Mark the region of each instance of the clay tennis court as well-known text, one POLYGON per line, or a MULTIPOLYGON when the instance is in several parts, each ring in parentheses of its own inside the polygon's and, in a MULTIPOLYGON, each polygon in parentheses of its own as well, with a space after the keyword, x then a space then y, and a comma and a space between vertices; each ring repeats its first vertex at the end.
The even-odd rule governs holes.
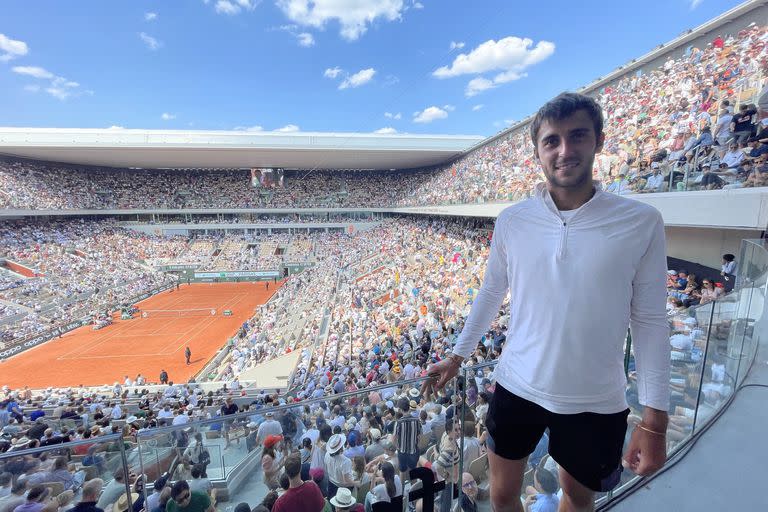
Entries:
POLYGON ((146 318, 137 313, 132 320, 120 320, 119 313, 113 315, 114 323, 97 331, 85 326, 10 358, 0 365, 0 385, 8 385, 12 388, 27 386, 32 388, 111 384, 127 375, 134 379, 139 372, 150 382, 158 382, 160 369, 165 369, 173 382, 184 382, 201 370, 228 338, 235 334, 244 321, 252 316, 256 307, 264 303, 280 286, 271 282, 267 291, 265 283, 201 283, 181 286, 180 290, 162 292, 139 303, 139 309, 150 312, 146 318), (184 354, 187 345, 192 353, 190 366, 186 366, 184 354), (232 316, 222 316, 225 309, 232 310, 232 316), (177 310, 199 310, 178 315, 177 310), (211 316, 210 309, 216 309, 216 314, 211 316), (165 310, 155 314, 151 310, 165 310))

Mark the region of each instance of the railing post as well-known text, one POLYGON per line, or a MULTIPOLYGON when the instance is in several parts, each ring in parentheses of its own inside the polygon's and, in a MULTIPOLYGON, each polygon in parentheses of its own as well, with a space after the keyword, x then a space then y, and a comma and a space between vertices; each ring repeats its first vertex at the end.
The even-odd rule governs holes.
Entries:
POLYGON ((628 328, 625 345, 624 365, 625 377, 628 377, 629 369, 629 364, 631 357, 631 351, 632 339, 630 330, 628 328))
POLYGON ((702 360, 701 362, 697 396, 692 425, 692 434, 695 434, 696 430, 696 426, 701 399, 702 394, 701 390, 706 369, 706 364, 708 351, 713 325, 712 325, 714 316, 715 306, 719 303, 716 301, 710 303, 711 307, 706 340, 702 360))

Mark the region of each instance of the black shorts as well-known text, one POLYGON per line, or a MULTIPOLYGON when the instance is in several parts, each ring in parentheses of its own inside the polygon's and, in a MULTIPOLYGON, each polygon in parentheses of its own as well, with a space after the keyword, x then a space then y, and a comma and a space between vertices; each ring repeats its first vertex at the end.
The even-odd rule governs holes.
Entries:
POLYGON ((589 412, 574 414, 557 414, 512 393, 497 384, 490 402, 486 422, 489 437, 487 443, 489 450, 501 457, 513 460, 523 459, 533 452, 545 429, 549 428, 549 453, 553 459, 581 484, 596 492, 607 492, 618 484, 622 471, 621 458, 627 427, 628 410, 612 414, 601 414, 589 412))

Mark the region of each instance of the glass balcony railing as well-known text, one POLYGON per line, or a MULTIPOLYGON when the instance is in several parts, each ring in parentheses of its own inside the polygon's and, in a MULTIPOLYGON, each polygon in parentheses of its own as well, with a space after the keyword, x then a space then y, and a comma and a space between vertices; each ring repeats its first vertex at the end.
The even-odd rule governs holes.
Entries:
MULTIPOLYGON (((256 394, 235 397, 242 411, 228 416, 219 416, 219 403, 203 409, 214 417, 175 426, 132 430, 80 441, 27 449, 20 443, 0 455, 0 479, 9 478, 15 493, 0 499, 2 511, 12 499, 22 503, 26 491, 40 484, 64 506, 81 498, 83 486, 98 478, 104 480, 98 506, 105 508, 121 499, 129 503, 150 500, 150 510, 162 504, 158 490, 184 479, 196 491, 207 493, 219 510, 230 512, 242 501, 252 507, 273 499, 285 484, 282 468, 289 453, 300 452, 303 479, 314 479, 329 500, 341 492, 373 512, 386 507, 382 475, 391 463, 397 479, 395 506, 403 499, 420 503, 421 509, 446 511, 474 505, 480 510, 490 510, 488 459, 485 446, 485 418, 495 383, 495 361, 463 368, 458 377, 435 396, 424 393, 425 376, 299 402, 280 396, 271 402, 256 394), (424 480, 409 480, 402 468, 423 468, 424 480)), ((667 440, 668 458, 673 457, 719 415, 748 373, 757 350, 755 326, 762 319, 768 273, 768 253, 762 241, 745 241, 741 248, 736 289, 714 302, 669 315, 672 368, 670 379, 671 406, 667 440)), ((629 423, 625 446, 643 411, 638 399, 633 346, 628 336, 625 353, 629 423)), ((524 476, 521 500, 540 491, 533 476, 538 467, 557 473, 557 462, 548 456, 544 441, 530 457, 524 476)), ((625 469, 615 490, 596 496, 599 506, 634 488, 641 479, 625 469)), ((69 420, 45 420, 56 435, 80 428, 69 420)))

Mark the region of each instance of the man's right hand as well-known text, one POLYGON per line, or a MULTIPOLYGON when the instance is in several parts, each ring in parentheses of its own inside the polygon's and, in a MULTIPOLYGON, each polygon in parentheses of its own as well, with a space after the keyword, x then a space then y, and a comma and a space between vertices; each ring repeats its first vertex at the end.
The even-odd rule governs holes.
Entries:
POLYGON ((442 389, 447 383, 458 375, 461 363, 458 358, 448 357, 439 362, 428 367, 427 371, 430 378, 424 381, 421 388, 422 394, 427 394, 442 389))

